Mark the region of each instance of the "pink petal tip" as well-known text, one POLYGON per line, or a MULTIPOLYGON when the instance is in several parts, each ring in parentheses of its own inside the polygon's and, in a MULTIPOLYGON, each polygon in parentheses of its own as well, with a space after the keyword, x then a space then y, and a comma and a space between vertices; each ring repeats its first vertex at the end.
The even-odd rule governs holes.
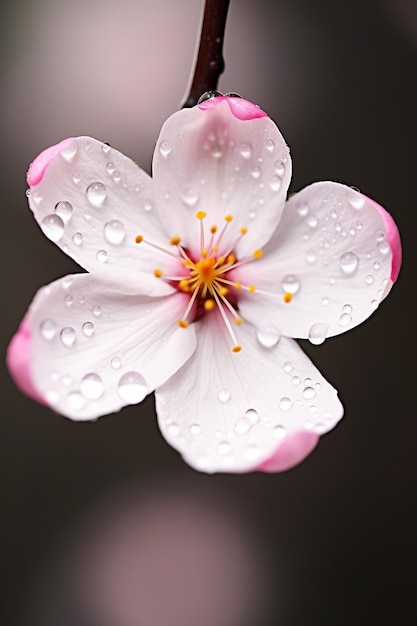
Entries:
POLYGON ((30 369, 30 354, 31 334, 24 320, 23 320, 17 332, 13 337, 7 349, 6 362, 10 373, 17 386, 21 391, 41 404, 47 405, 46 401, 38 392, 35 388, 32 381, 30 369))
POLYGON ((222 102, 226 100, 232 113, 237 119, 245 121, 265 117, 268 115, 258 106, 242 98, 237 97, 219 96, 218 97, 209 99, 204 101, 198 105, 201 110, 207 110, 212 109, 222 102))
POLYGON ((29 167, 27 175, 27 181, 30 187, 31 186, 37 185, 42 179, 49 164, 53 158, 74 141, 74 138, 67 138, 59 143, 46 149, 38 155, 29 167))
POLYGON ((272 456, 262 462, 255 469, 260 471, 272 473, 288 470, 302 462, 314 449, 318 443, 319 439, 319 435, 309 431, 301 431, 292 435, 277 447, 272 456))

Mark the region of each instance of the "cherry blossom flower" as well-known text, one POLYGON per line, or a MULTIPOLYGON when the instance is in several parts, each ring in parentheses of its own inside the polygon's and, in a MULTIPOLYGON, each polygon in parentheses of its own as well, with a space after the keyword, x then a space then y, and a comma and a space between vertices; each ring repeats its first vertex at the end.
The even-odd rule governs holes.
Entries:
POLYGON ((173 114, 163 125, 153 158, 153 180, 131 160, 101 141, 86 137, 69 138, 39 154, 28 171, 30 208, 44 233, 88 272, 64 277, 39 290, 8 349, 8 366, 18 386, 27 394, 73 420, 91 420, 141 401, 154 390, 159 425, 165 438, 193 468, 208 472, 282 471, 298 464, 314 449, 321 435, 336 426, 344 411, 335 391, 306 356, 293 338, 307 338, 316 345, 363 322, 387 295, 397 277, 401 262, 400 238, 394 221, 384 209, 353 188, 334 182, 316 182, 285 201, 292 171, 288 147, 275 124, 260 108, 241 98, 219 96, 173 114))

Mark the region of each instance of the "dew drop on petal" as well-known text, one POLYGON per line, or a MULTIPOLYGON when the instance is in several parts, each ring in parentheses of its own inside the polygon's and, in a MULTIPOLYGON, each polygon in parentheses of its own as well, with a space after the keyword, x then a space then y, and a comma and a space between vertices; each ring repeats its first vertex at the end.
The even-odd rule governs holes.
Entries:
POLYGON ((268 152, 273 153, 275 148, 275 144, 273 140, 272 139, 268 139, 265 143, 265 146, 268 152))
POLYGON ((280 176, 276 175, 274 175, 271 180, 269 184, 270 189, 273 191, 277 192, 281 188, 282 180, 280 176))
POLYGON ((99 250, 96 255, 96 259, 101 263, 103 263, 107 262, 108 256, 108 254, 106 250, 99 250))
POLYGON ((162 140, 159 145, 159 150, 161 155, 165 158, 171 153, 172 149, 171 145, 165 140, 162 140))
POLYGON ((69 407, 75 410, 80 410, 84 407, 85 403, 85 400, 83 396, 78 392, 74 391, 74 392, 69 393, 67 397, 67 402, 69 407))
POLYGON ((343 327, 348 326, 350 323, 352 319, 350 314, 346 313, 344 313, 340 316, 339 321, 339 325, 343 327))
POLYGON ((82 233, 78 232, 77 232, 72 236, 72 240, 75 245, 79 246, 81 245, 83 241, 83 237, 82 233))
POLYGON ((340 263, 340 267, 343 273, 347 275, 350 275, 354 273, 358 267, 359 261, 358 257, 352 252, 347 252, 342 254, 339 261, 340 263))
POLYGON ((190 428, 190 433, 195 436, 196 436, 200 435, 202 430, 200 425, 196 423, 192 424, 191 423, 189 430, 190 428))
POLYGON ((365 279, 365 283, 368 285, 372 285, 374 281, 374 278, 371 274, 367 275, 365 279))
POLYGON ((308 386, 304 388, 303 393, 303 397, 306 399, 310 400, 314 398, 316 394, 316 393, 313 387, 308 386))
POLYGON ((88 337, 91 337, 94 333, 94 324, 91 322, 85 322, 82 326, 82 330, 84 335, 88 337))
POLYGON ((357 210, 361 209, 364 206, 365 202, 365 198, 353 190, 352 191, 348 191, 347 196, 348 201, 353 208, 357 210))
POLYGON ((55 214, 49 214, 42 220, 41 224, 41 228, 44 233, 51 241, 56 242, 60 240, 64 233, 64 223, 62 219, 59 215, 55 214))
POLYGON ((283 367, 284 371, 288 373, 292 371, 293 367, 292 363, 289 361, 287 362, 285 362, 283 367))
POLYGON ((230 393, 228 389, 224 388, 218 392, 218 398, 221 402, 225 403, 229 401, 230 399, 230 393))
POLYGON ((292 274, 287 274, 289 275, 285 276, 282 282, 282 287, 284 291, 292 294, 296 294, 299 291, 300 287, 300 281, 297 276, 296 276, 292 274))
POLYGON ((124 225, 121 221, 117 220, 111 220, 105 224, 104 229, 104 235, 107 242, 113 245, 120 245, 124 240, 126 235, 126 231, 124 225))
POLYGON ((278 425, 273 428, 272 432, 273 438, 277 440, 281 440, 285 438, 287 434, 285 427, 281 425, 278 425))
POLYGON ((247 459, 252 461, 257 460, 260 456, 260 449, 258 445, 252 444, 254 445, 251 445, 246 449, 245 456, 247 459))
POLYGON ((250 171, 251 174, 254 179, 258 179, 261 175, 261 169, 257 166, 253 166, 250 171))
POLYGON ((71 203, 66 201, 61 201, 56 204, 55 208, 55 212, 63 221, 65 223, 69 221, 72 215, 73 211, 73 207, 71 203))
POLYGON ((275 162, 274 166, 275 168, 275 172, 280 176, 282 176, 284 174, 285 168, 285 164, 283 160, 275 162))
POLYGON ((82 394, 86 399, 91 400, 97 400, 103 395, 104 391, 104 387, 103 382, 101 378, 98 374, 94 373, 89 373, 83 377, 80 383, 80 389, 82 394))
POLYGON ((244 416, 242 416, 237 419, 234 425, 234 429, 237 434, 246 434, 251 429, 252 425, 252 424, 248 417, 244 416))
POLYGON ((152 210, 153 206, 151 201, 149 200, 145 200, 143 203, 143 208, 146 212, 150 212, 152 210))
POLYGON ((72 294, 67 294, 64 299, 65 304, 69 307, 73 304, 74 298, 72 294))
POLYGON ((276 332, 272 333, 273 332, 265 332, 258 330, 256 334, 257 339, 260 344, 261 345, 266 348, 272 348, 277 345, 280 338, 280 334, 276 332))
POLYGON ((317 322, 311 326, 308 332, 308 338, 310 342, 315 345, 320 345, 325 341, 329 327, 327 323, 321 322, 317 322))
POLYGON ((295 385, 299 385, 301 381, 300 382, 300 377, 298 376, 293 376, 292 380, 292 384, 295 385))
POLYGON ((315 263, 317 257, 314 251, 308 251, 306 254, 306 261, 311 264, 315 263))
POLYGON ((343 307, 342 312, 344 313, 351 314, 353 309, 352 310, 352 306, 349 304, 345 304, 343 307))
POLYGON ((223 152, 220 146, 216 145, 212 147, 211 152, 211 156, 216 159, 222 158, 223 152))
POLYGON ((184 192, 180 194, 180 197, 184 204, 189 207, 192 208, 196 206, 199 200, 199 196, 193 189, 189 188, 184 192))
POLYGON ((316 216, 312 215, 308 218, 307 222, 310 228, 315 229, 318 225, 318 220, 316 216))
POLYGON ((74 172, 72 175, 72 180, 74 184, 78 185, 80 183, 81 177, 79 173, 78 172, 74 172))
POLYGON ((86 191, 88 200, 92 205, 96 207, 100 207, 103 203, 107 195, 107 191, 105 185, 100 182, 94 182, 88 186, 86 191))
POLYGON ((384 241, 380 241, 377 246, 379 251, 384 256, 389 254, 390 250, 390 246, 389 246, 388 242, 384 241))
POLYGON ((297 207, 297 211, 300 217, 305 217, 308 215, 309 211, 309 206, 307 203, 303 202, 304 203, 300 203, 297 207))
POLYGON ((245 412, 245 416, 250 420, 251 424, 255 424, 259 422, 259 416, 258 412, 254 409, 249 409, 245 412))
POLYGON ((61 155, 65 161, 70 162, 72 161, 78 150, 78 145, 76 141, 74 140, 71 144, 63 148, 60 152, 61 155))
POLYGON ((231 446, 229 442, 224 441, 224 442, 219 443, 218 448, 217 447, 219 454, 224 455, 230 454, 231 450, 231 446))
POLYGON ((135 404, 144 399, 148 392, 146 382, 143 376, 139 372, 131 371, 124 374, 120 379, 118 385, 118 391, 120 398, 128 404, 135 404))
POLYGON ((76 337, 76 332, 74 328, 70 327, 65 327, 61 330, 60 337, 61 341, 63 345, 67 347, 71 347, 74 345, 76 337))
POLYGON ((96 317, 100 317, 102 313, 102 309, 100 305, 97 304, 92 307, 92 314, 96 317))
POLYGON ((292 407, 292 402, 290 398, 288 397, 282 397, 279 402, 279 408, 283 411, 287 411, 291 409, 292 407))
POLYGON ((43 338, 47 341, 52 341, 54 338, 57 332, 57 326, 54 321, 50 319, 45 319, 40 325, 40 331, 43 338))
POLYGON ((180 434, 180 428, 178 424, 173 422, 168 425, 167 430, 170 435, 176 437, 180 434))
POLYGON ((239 152, 244 158, 249 159, 252 153, 252 147, 248 142, 244 142, 240 144, 239 148, 239 152))
POLYGON ((111 359, 110 364, 113 369, 118 370, 121 368, 122 362, 120 358, 116 356, 111 359))

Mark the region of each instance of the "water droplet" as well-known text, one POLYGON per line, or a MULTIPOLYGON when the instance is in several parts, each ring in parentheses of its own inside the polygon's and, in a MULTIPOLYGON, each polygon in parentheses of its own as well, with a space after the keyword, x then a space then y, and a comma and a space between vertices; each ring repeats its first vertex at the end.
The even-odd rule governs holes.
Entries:
POLYGON ((72 179, 74 184, 78 185, 80 183, 81 177, 79 173, 77 172, 76 172, 72 174, 72 179))
POLYGON ((167 430, 170 435, 174 437, 177 437, 180 433, 180 428, 178 424, 173 422, 168 425, 167 430))
POLYGON ((228 389, 224 388, 218 392, 218 398, 221 402, 225 403, 229 401, 230 399, 230 393, 228 389))
POLYGON ((165 140, 162 140, 159 145, 159 150, 161 155, 165 158, 171 153, 172 149, 171 145, 165 140))
POLYGON ((82 326, 82 330, 84 335, 88 337, 91 337, 94 333, 94 324, 91 322, 85 322, 82 326))
POLYGON ((251 429, 252 425, 251 421, 245 416, 243 416, 238 418, 234 425, 234 429, 237 434, 246 434, 251 429))
POLYGON ((126 233, 124 225, 121 221, 117 220, 111 220, 105 224, 104 229, 104 235, 107 242, 113 245, 119 245, 125 240, 126 233))
POLYGON ((67 347, 71 347, 74 345, 76 337, 76 332, 74 328, 70 327, 65 327, 61 330, 60 337, 61 341, 63 345, 67 347))
POLYGON ((40 325, 40 331, 43 338, 48 341, 52 341, 54 338, 57 332, 57 326, 54 321, 50 319, 45 319, 40 325))
POLYGON ((292 402, 290 398, 286 397, 282 397, 279 402, 279 408, 283 411, 287 411, 291 409, 292 407, 292 402))
POLYGON ((390 250, 390 247, 387 241, 381 241, 377 246, 380 253, 385 256, 385 255, 389 254, 390 250))
POLYGON ((277 345, 280 338, 280 334, 276 332, 264 332, 258 330, 256 333, 257 339, 262 346, 266 348, 272 348, 277 345))
POLYGON ((318 220, 316 216, 315 215, 311 215, 308 219, 307 222, 310 228, 315 229, 318 225, 318 220))
POLYGON ((244 158, 249 159, 252 153, 252 147, 248 142, 244 142, 240 144, 239 148, 239 152, 244 158))
POLYGON ((381 242, 384 241, 385 237, 384 232, 382 231, 376 231, 375 235, 377 242, 381 242))
POLYGON ((68 162, 72 161, 78 150, 78 145, 76 141, 74 140, 71 144, 63 148, 60 152, 60 153, 64 160, 68 162))
POLYGON ((92 308, 92 314, 96 317, 97 317, 101 316, 102 312, 102 309, 100 305, 94 305, 92 308))
POLYGON ((196 206, 199 200, 199 196, 193 189, 189 188, 185 192, 180 194, 180 197, 182 201, 183 201, 185 205, 192 208, 196 206))
POLYGON ((349 233, 352 237, 356 235, 356 231, 355 228, 352 227, 349 229, 349 233))
POLYGON ((107 262, 108 256, 108 254, 106 250, 99 250, 96 255, 96 259, 101 263, 103 263, 107 262))
POLYGON ((118 393, 122 400, 129 404, 134 404, 138 403, 144 399, 148 392, 146 382, 143 376, 139 372, 131 371, 124 374, 120 379, 118 385, 118 393))
POLYGON ((285 438, 287 434, 285 427, 281 425, 278 425, 274 427, 272 432, 274 439, 279 440, 281 440, 285 438))
POLYGON ((256 166, 253 166, 250 171, 251 174, 254 179, 258 179, 260 176, 261 175, 261 171, 260 167, 256 166))
POLYGON ((250 211, 248 216, 249 218, 249 219, 253 220, 256 216, 256 212, 257 211, 253 210, 251 211, 250 211))
POLYGON ((113 179, 116 183, 120 182, 121 178, 121 175, 119 171, 115 170, 113 174, 113 179))
POLYGON ((69 387, 72 383, 72 378, 68 375, 64 375, 61 380, 61 381, 64 386, 69 387))
POLYGON ((368 285, 372 285, 374 281, 374 278, 371 274, 367 275, 365 279, 365 283, 368 285))
POLYGON ((361 209, 364 205, 365 204, 365 200, 363 196, 353 190, 349 190, 347 194, 348 201, 353 208, 357 210, 361 209))
POLYGON ((82 233, 78 232, 74 234, 72 238, 74 244, 78 246, 80 246, 81 245, 83 241, 83 237, 82 233))
MULTIPOLYGON (((197 104, 200 104, 207 100, 209 100, 216 97, 222 96, 222 93, 218 91, 214 90, 209 90, 211 91, 206 91, 198 100, 197 104)), ((238 97, 240 96, 235 96, 238 97)))
POLYGON ((120 358, 116 356, 117 357, 113 357, 110 362, 112 368, 116 370, 118 370, 121 368, 122 362, 120 358))
POLYGON ((276 192, 281 188, 282 180, 280 176, 276 175, 274 175, 271 180, 269 184, 269 188, 270 187, 272 191, 276 192))
POLYGON ((202 430, 200 425, 195 423, 190 425, 190 431, 192 435, 196 436, 200 435, 202 430))
POLYGON ((354 273, 358 267, 359 261, 358 257, 352 252, 347 252, 340 256, 340 267, 343 273, 347 275, 350 275, 354 273))
POLYGON ((106 170, 109 175, 112 175, 114 173, 115 169, 115 167, 113 163, 112 162, 108 162, 106 165, 106 170))
POLYGON ((72 294, 67 294, 64 299, 64 301, 67 306, 71 306, 73 304, 74 298, 72 294))
POLYGON ((373 268, 376 270, 380 269, 380 263, 376 261, 373 264, 373 268))
POLYGON ((288 361, 289 362, 284 363, 283 369, 288 373, 292 371, 293 367, 292 363, 288 361))
POLYGON ((296 294, 299 290, 301 285, 299 279, 295 275, 291 274, 285 276, 282 282, 282 287, 284 291, 292 294, 296 294))
POLYGON ((54 242, 56 242, 60 240, 64 233, 64 223, 62 219, 59 215, 55 214, 49 214, 42 220, 41 224, 41 228, 44 233, 48 238, 54 242))
POLYGON ((326 297, 323 297, 321 301, 323 306, 328 306, 330 301, 328 297, 324 296, 326 297))
POLYGON ((303 391, 303 397, 306 399, 310 400, 314 398, 316 394, 316 393, 313 387, 307 386, 309 387, 305 387, 303 391))
POLYGON ((321 322, 317 322, 310 327, 308 334, 308 338, 311 343, 315 345, 320 345, 325 341, 329 327, 327 323, 321 322))
POLYGON ((275 148, 275 144, 273 140, 272 139, 268 139, 265 143, 265 148, 266 148, 268 152, 273 153, 275 148))
POLYGON ((309 205, 306 203, 304 202, 297 205, 297 211, 300 217, 304 217, 303 218, 307 216, 309 211, 309 205))
POLYGON ((376 309, 378 307, 379 303, 379 301, 375 299, 371 301, 371 307, 372 309, 376 309))
POLYGON ((67 402, 70 408, 77 410, 81 410, 84 406, 85 404, 85 400, 82 395, 78 392, 74 391, 74 392, 69 393, 67 397, 67 402))
POLYGON ((89 201, 92 205, 96 207, 100 207, 103 203, 107 195, 107 191, 105 185, 100 182, 94 182, 88 186, 87 191, 87 197, 89 201))
POLYGON ((55 209, 55 213, 62 219, 64 223, 67 223, 70 219, 72 215, 73 211, 73 207, 71 203, 66 201, 61 201, 56 204, 55 209))
POLYGON ((292 379, 292 384, 295 385, 299 385, 301 381, 300 382, 300 377, 298 376, 294 376, 292 379))
POLYGON ((211 156, 216 159, 222 158, 223 152, 220 146, 216 145, 212 147, 211 152, 211 156))
POLYGON ((98 374, 93 373, 89 373, 83 377, 80 383, 80 389, 82 394, 86 399, 91 400, 97 400, 103 395, 104 391, 104 387, 103 382, 101 378, 98 374))
POLYGON ((306 254, 306 261, 311 264, 315 263, 317 257, 314 251, 308 251, 306 254))
POLYGON ((351 317, 352 316, 347 313, 344 313, 340 316, 339 321, 339 325, 344 327, 349 325, 352 319, 351 317))
POLYGON ((245 413, 245 415, 250 421, 252 425, 253 425, 259 422, 259 416, 258 412, 254 409, 248 409, 245 413))
POLYGON ((219 444, 217 449, 218 449, 219 454, 224 455, 230 454, 231 450, 231 446, 229 442, 224 441, 219 444))
POLYGON ((149 200, 145 200, 143 203, 143 208, 146 212, 150 212, 152 210, 153 206, 151 201, 149 200))
POLYGON ((352 312, 352 306, 349 304, 347 304, 343 306, 342 312, 345 313, 351 314, 352 312))

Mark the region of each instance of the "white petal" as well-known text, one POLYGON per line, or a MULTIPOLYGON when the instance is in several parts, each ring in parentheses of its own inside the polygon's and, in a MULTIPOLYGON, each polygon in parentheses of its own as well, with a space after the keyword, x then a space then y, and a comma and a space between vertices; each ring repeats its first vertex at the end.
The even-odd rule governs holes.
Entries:
POLYGON ((333 428, 342 415, 343 409, 334 390, 293 340, 282 338, 274 345, 266 347, 257 339, 255 328, 249 324, 239 326, 237 333, 243 349, 238 353, 232 353, 230 338, 216 314, 208 314, 198 324, 198 346, 190 360, 164 385, 156 390, 156 403, 159 425, 166 440, 182 454, 185 460, 196 469, 208 472, 243 472, 263 469, 270 471, 286 469, 302 459, 312 449, 315 437, 333 428), (288 459, 287 442, 305 432, 312 434, 303 452, 297 459, 288 459), (278 462, 280 447, 283 452, 283 463, 278 462))
POLYGON ((291 175, 291 162, 288 149, 283 138, 273 121, 266 116, 254 119, 238 119, 232 112, 226 99, 220 99, 219 104, 203 110, 198 107, 181 110, 170 117, 162 128, 154 154, 153 173, 159 215, 170 235, 181 237, 187 247, 196 253, 195 245, 198 241, 199 225, 195 218, 196 211, 206 211, 208 227, 216 225, 220 228, 224 223, 224 217, 229 214, 235 217, 223 241, 226 245, 235 240, 240 228, 247 227, 248 231, 237 248, 239 256, 246 256, 264 244, 269 238, 281 216, 291 175))
POLYGON ((271 327, 287 336, 310 339, 315 344, 322 343, 326 337, 339 334, 361 323, 375 310, 391 288, 393 256, 381 207, 351 188, 338 183, 323 182, 313 184, 290 198, 278 228, 264 252, 264 257, 240 269, 239 281, 255 285, 258 291, 252 294, 243 293, 239 301, 240 314, 262 330, 271 327), (293 299, 288 303, 283 301, 284 292, 291 293, 293 299), (263 296, 262 289, 270 292, 272 296, 263 296))
POLYGON ((40 290, 33 301, 25 320, 25 329, 30 337, 28 355, 30 376, 33 387, 42 398, 58 412, 76 420, 92 419, 119 410, 122 406, 139 402, 157 386, 165 382, 189 358, 195 347, 194 327, 183 329, 178 327, 178 319, 182 316, 187 298, 177 292, 167 297, 153 298, 146 295, 130 295, 120 287, 116 276, 109 281, 87 273, 65 277, 40 290))
POLYGON ((44 233, 72 258, 89 271, 104 267, 116 267, 120 270, 130 269, 152 271, 171 259, 161 254, 143 244, 139 246, 135 243, 135 237, 139 234, 151 241, 169 246, 155 210, 152 188, 152 179, 131 160, 102 142, 86 137, 80 137, 73 140, 67 140, 41 153, 30 166, 27 180, 31 186, 29 204, 44 233))

